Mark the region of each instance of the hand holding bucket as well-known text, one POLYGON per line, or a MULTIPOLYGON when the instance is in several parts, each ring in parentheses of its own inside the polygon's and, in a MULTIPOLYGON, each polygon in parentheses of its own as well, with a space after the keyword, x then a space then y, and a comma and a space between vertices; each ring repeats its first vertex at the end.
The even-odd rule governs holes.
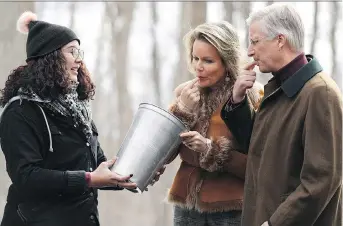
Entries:
POLYGON ((136 191, 142 193, 153 180, 157 172, 176 151, 181 142, 179 134, 187 129, 185 126, 178 118, 166 111, 156 106, 145 103, 140 104, 137 112, 122 144, 117 155, 119 158, 111 170, 120 175, 127 175, 132 173, 134 175, 129 181, 136 183, 137 187, 136 191))

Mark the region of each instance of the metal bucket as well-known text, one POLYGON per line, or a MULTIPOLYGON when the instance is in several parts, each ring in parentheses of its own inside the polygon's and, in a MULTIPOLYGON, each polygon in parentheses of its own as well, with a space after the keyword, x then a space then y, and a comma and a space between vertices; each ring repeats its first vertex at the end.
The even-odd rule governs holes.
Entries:
POLYGON ((133 177, 129 180, 137 184, 137 190, 132 191, 142 193, 152 181, 157 172, 176 151, 181 142, 179 135, 180 133, 185 131, 186 129, 185 125, 177 118, 168 112, 154 105, 146 103, 140 104, 136 114, 117 155, 118 159, 111 170, 121 175, 126 175, 133 174, 133 177))

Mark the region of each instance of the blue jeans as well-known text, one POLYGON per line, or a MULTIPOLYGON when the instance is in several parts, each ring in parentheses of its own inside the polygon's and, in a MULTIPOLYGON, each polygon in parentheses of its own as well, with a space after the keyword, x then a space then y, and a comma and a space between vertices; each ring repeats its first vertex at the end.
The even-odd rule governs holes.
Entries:
POLYGON ((241 226, 241 211, 215 212, 217 213, 201 213, 196 210, 192 209, 192 210, 175 206, 174 209, 174 226, 241 226))

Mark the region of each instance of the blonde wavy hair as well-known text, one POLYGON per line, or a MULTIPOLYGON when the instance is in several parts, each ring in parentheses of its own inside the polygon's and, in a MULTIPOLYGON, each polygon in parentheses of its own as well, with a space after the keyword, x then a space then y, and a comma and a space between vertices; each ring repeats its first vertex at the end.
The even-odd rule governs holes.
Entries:
POLYGON ((236 29, 229 23, 225 21, 218 22, 204 23, 191 30, 185 35, 183 40, 186 51, 187 57, 187 62, 188 70, 193 74, 195 73, 192 64, 192 59, 193 45, 196 40, 201 40, 209 43, 216 48, 229 75, 231 79, 235 80, 238 75, 239 71, 240 57, 240 47, 239 38, 236 29))

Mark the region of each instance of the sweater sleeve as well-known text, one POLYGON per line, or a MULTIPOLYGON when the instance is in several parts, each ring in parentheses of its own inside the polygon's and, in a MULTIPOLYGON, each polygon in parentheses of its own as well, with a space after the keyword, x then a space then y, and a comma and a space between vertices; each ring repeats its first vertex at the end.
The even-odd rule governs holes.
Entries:
POLYGON ((221 113, 221 117, 238 142, 243 148, 245 153, 247 153, 249 147, 253 124, 255 115, 255 111, 247 97, 243 101, 242 103, 234 105, 231 101, 231 96, 223 107, 221 113))
POLYGON ((64 171, 45 169, 43 165, 42 146, 39 141, 38 134, 35 133, 38 129, 35 123, 22 114, 20 107, 16 107, 7 110, 3 115, 0 127, 1 141, 1 147, 6 160, 7 171, 12 182, 18 189, 20 191, 24 191, 32 194, 49 193, 58 193, 58 194, 69 191, 85 189, 86 185, 85 171, 64 171))
POLYGON ((255 113, 258 109, 262 101, 264 94, 264 90, 262 84, 255 82, 253 88, 249 89, 245 98, 241 103, 237 104, 233 104, 232 93, 229 97, 227 102, 223 107, 221 113, 221 117, 238 142, 242 147, 246 154, 248 152, 254 119, 255 117, 255 113))

